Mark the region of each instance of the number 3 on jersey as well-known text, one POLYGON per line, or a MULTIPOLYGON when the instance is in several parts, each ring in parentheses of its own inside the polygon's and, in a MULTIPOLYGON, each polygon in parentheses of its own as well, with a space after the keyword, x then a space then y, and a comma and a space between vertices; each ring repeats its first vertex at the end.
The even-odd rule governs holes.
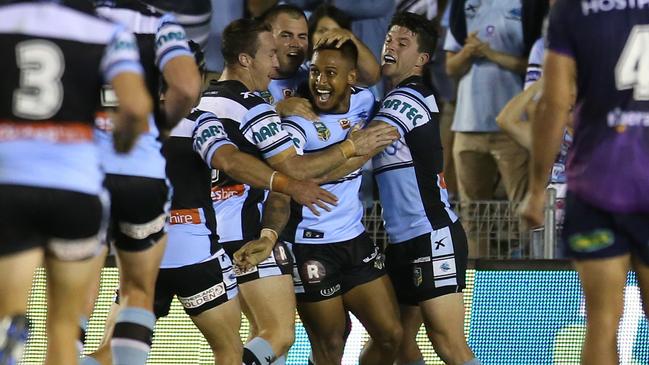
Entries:
POLYGON ((63 98, 63 86, 61 82, 61 78, 65 67, 63 54, 58 46, 52 42, 41 40, 31 40, 18 43, 16 47, 16 62, 20 72, 20 87, 14 91, 13 100, 13 111, 16 116, 28 119, 34 119, 38 120, 50 118, 56 114, 61 106, 63 98))
POLYGON ((615 69, 616 86, 618 90, 634 89, 634 100, 649 100, 649 25, 635 25, 629 36, 615 69))

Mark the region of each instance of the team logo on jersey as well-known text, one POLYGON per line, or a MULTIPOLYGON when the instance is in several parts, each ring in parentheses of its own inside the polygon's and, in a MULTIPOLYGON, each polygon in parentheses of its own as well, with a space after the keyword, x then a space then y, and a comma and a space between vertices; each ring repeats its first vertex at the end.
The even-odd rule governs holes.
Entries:
POLYGON ((415 266, 413 272, 413 282, 416 287, 418 287, 422 284, 423 280, 423 273, 421 267, 417 266, 415 266))
POLYGON ((329 130, 325 124, 319 121, 318 121, 313 122, 313 123, 318 135, 318 138, 323 141, 327 141, 330 138, 331 134, 330 130, 329 130))
POLYGON ((259 96, 263 98, 266 102, 272 105, 274 104, 274 98, 270 92, 271 91, 266 90, 264 91, 259 92, 259 96))
POLYGON ((341 119, 340 118, 339 123, 340 125, 343 130, 348 129, 351 127, 351 122, 349 119, 345 118, 341 119))

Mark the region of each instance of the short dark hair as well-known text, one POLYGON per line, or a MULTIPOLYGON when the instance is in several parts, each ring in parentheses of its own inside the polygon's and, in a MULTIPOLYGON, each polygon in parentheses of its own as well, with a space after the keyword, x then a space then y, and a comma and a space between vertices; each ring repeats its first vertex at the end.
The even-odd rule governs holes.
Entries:
POLYGON ((357 46, 350 40, 345 41, 340 47, 336 47, 335 44, 321 45, 314 50, 314 53, 319 51, 326 50, 332 50, 339 51, 344 59, 347 59, 352 64, 353 68, 357 68, 358 51, 357 46))
POLYGON ((282 14, 286 14, 290 16, 295 19, 302 18, 307 22, 307 18, 305 14, 302 9, 294 5, 288 4, 283 4, 281 5, 273 6, 263 13, 260 18, 264 22, 269 24, 273 22, 278 16, 282 14))
POLYGON ((259 47, 259 42, 258 38, 260 33, 267 32, 271 32, 271 28, 268 24, 252 19, 239 19, 230 23, 224 30, 222 34, 222 38, 221 51, 226 64, 229 65, 237 63, 239 54, 246 53, 254 57, 259 47))
POLYGON ((407 12, 401 12, 394 15, 388 28, 388 32, 393 26, 405 27, 417 36, 418 48, 418 52, 429 53, 431 62, 437 45, 438 34, 434 23, 423 16, 418 14, 407 12))

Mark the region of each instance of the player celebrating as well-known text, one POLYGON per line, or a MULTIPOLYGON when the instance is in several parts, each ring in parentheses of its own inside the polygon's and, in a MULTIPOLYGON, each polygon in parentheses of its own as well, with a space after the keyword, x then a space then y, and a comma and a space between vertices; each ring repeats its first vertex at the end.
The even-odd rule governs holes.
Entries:
MULTIPOLYGON (((304 179, 322 174, 346 162, 349 157, 366 154, 370 150, 389 144, 394 137, 389 133, 389 128, 374 128, 354 135, 344 143, 313 155, 301 156, 297 154, 289 135, 283 129, 274 108, 253 92, 267 89, 271 76, 275 74, 278 63, 270 27, 254 20, 239 20, 230 24, 223 32, 222 52, 226 61, 226 67, 219 81, 213 84, 204 93, 198 108, 215 114, 221 121, 230 139, 242 152, 246 152, 266 161, 279 172, 298 179, 304 179)), ((293 340, 295 304, 292 281, 289 275, 292 268, 284 246, 281 242, 277 247, 278 255, 272 254, 267 261, 238 275, 244 313, 256 325, 258 335, 247 343, 244 350, 244 363, 250 364, 268 359, 282 361, 282 355, 287 352, 293 340), (268 298, 272 298, 273 305, 268 306, 268 298)), ((264 190, 253 188, 232 176, 219 171, 215 187, 215 208, 219 224, 217 229, 226 250, 232 254, 248 241, 260 239, 275 245, 277 233, 283 227, 286 217, 282 209, 265 210, 263 223, 260 218, 259 206, 264 200, 264 190)), ((287 200, 277 194, 272 194, 266 206, 285 205, 276 200, 287 200)))
POLYGON ((120 27, 94 15, 92 7, 77 3, 23 1, 3 4, 0 8, 0 36, 3 55, 3 80, 0 91, 4 95, 0 110, 0 200, 3 208, 0 214, 0 273, 3 278, 0 287, 0 364, 17 364, 27 336, 26 307, 34 270, 44 261, 48 274, 47 364, 76 364, 78 355, 74 345, 79 333, 77 324, 91 279, 95 277, 95 266, 88 259, 98 253, 107 218, 107 199, 102 187, 103 174, 100 169, 99 154, 92 138, 92 122, 98 104, 102 81, 110 84, 121 103, 115 118, 115 147, 122 153, 131 149, 140 131, 144 131, 152 103, 145 86, 135 38, 120 27))
MULTIPOLYGON (((318 217, 294 204, 291 210, 291 218, 282 236, 284 240, 291 243, 299 276, 295 278, 299 312, 310 338, 315 364, 338 364, 342 359, 346 326, 345 316, 347 308, 359 318, 375 341, 361 356, 360 364, 391 364, 395 358, 401 334, 394 294, 384 269, 381 251, 367 235, 361 221, 363 208, 358 196, 361 180, 359 165, 355 170, 333 179, 340 171, 335 170, 319 178, 326 189, 338 196, 338 205, 330 212, 318 217)), ((294 143, 306 156, 342 142, 353 128, 363 125, 374 107, 374 98, 370 90, 355 88, 357 51, 353 42, 347 41, 340 46, 324 45, 315 50, 310 67, 309 88, 314 109, 319 112, 317 120, 313 121, 296 116, 287 118, 282 122, 285 129, 291 133, 294 143)))
POLYGON ((646 42, 649 25, 649 11, 644 3, 620 2, 616 7, 606 7, 599 1, 572 1, 558 0, 551 11, 548 35, 548 51, 545 59, 543 92, 532 128, 532 165, 529 193, 522 213, 532 227, 542 224, 545 185, 560 143, 573 101, 573 90, 577 89, 574 113, 574 137, 567 164, 568 191, 562 240, 567 254, 573 258, 584 291, 587 315, 587 329, 582 354, 582 364, 618 364, 617 331, 624 307, 624 289, 630 267, 637 272, 644 304, 649 303, 649 253, 646 248, 649 237, 649 138, 649 93, 647 71, 648 64, 646 42))
MULTIPOLYGON (((430 340, 441 359, 448 364, 476 365, 480 363, 469 348, 464 337, 464 307, 462 291, 465 287, 465 280, 468 250, 466 236, 457 216, 450 208, 443 176, 443 160, 438 119, 439 114, 433 90, 423 77, 435 50, 437 36, 433 24, 422 16, 410 13, 400 13, 393 18, 386 37, 382 55, 382 73, 392 88, 384 99, 375 120, 397 127, 402 138, 373 159, 373 163, 381 201, 385 226, 390 242, 386 255, 386 266, 396 289, 401 309, 401 319, 404 326, 403 348, 416 348, 415 338, 420 326, 418 318, 422 316, 430 340)), ((423 364, 421 360, 411 359, 410 363, 423 364)))

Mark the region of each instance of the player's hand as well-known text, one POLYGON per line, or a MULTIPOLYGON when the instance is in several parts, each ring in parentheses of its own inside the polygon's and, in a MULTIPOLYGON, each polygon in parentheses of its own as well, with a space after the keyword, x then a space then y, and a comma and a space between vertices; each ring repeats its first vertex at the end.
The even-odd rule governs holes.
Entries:
POLYGON ((312 121, 319 119, 313 108, 311 104, 307 99, 298 97, 290 97, 281 101, 276 104, 276 110, 281 117, 296 115, 312 121))
POLYGON ((148 129, 148 125, 145 120, 142 122, 122 122, 117 117, 114 121, 114 127, 112 133, 115 152, 123 154, 128 152, 133 148, 140 134, 144 133, 148 129))
POLYGON ((336 206, 338 200, 336 196, 321 187, 315 183, 310 181, 303 181, 291 179, 286 192, 298 203, 308 208, 311 212, 317 216, 321 215, 316 206, 326 211, 331 211, 330 206, 336 206))
POLYGON ((355 149, 355 156, 361 156, 369 154, 378 149, 385 148, 396 140, 400 138, 399 133, 396 128, 385 123, 381 123, 362 129, 355 129, 350 132, 348 138, 354 143, 355 149))
POLYGON ((246 271, 257 265, 269 257, 275 244, 270 238, 261 236, 259 239, 248 242, 235 252, 233 256, 234 264, 244 271, 246 271))
POLYGON ((536 193, 528 192, 521 204, 519 208, 519 213, 529 229, 533 229, 542 226, 544 222, 544 213, 545 195, 543 191, 540 193, 536 193))
POLYGON ((336 29, 332 29, 324 33, 322 36, 314 46, 313 48, 316 49, 321 46, 325 46, 334 45, 337 49, 348 40, 353 40, 354 36, 352 32, 346 29, 342 28, 338 28, 336 29))

